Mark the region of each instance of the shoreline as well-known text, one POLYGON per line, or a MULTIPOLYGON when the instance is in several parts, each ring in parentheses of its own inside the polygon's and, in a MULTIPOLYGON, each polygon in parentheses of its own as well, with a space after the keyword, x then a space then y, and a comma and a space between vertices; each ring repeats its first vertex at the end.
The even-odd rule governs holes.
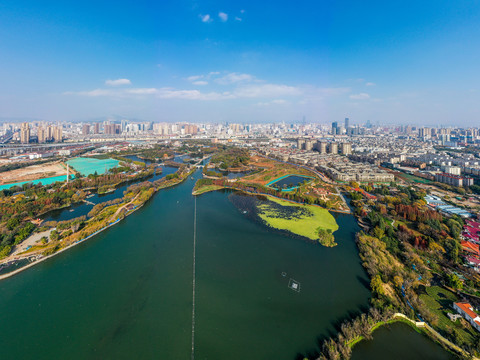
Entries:
POLYGON ((119 218, 113 222, 109 224, 103 228, 91 234, 86 237, 71 244, 66 247, 61 249, 54 253, 41 258, 22 267, 6 274, 0 275, 0 281, 4 280, 20 273, 23 271, 28 269, 71 248, 90 239, 99 234, 105 230, 117 224, 122 220, 126 218, 135 212, 139 209, 159 191, 163 189, 169 188, 180 184, 186 180, 194 171, 188 173, 183 179, 179 179, 180 181, 166 185, 166 186, 156 189, 153 195, 143 203, 137 206, 128 213, 126 214, 124 218, 119 218))
POLYGON ((99 230, 91 234, 86 237, 71 244, 66 247, 59 250, 53 254, 43 257, 20 268, 6 274, 0 275, 0 281, 6 279, 19 273, 42 262, 55 256, 87 240, 88 240, 104 231, 105 230, 119 223, 119 222, 135 212, 137 210, 141 208, 145 204, 141 204, 127 214, 125 216, 123 219, 118 219, 99 230))
POLYGON ((199 196, 206 193, 214 191, 222 190, 223 189, 227 189, 239 191, 245 193, 249 195, 257 195, 276 198, 277 199, 289 202, 300 205, 306 205, 320 207, 318 208, 324 209, 330 212, 333 212, 345 214, 353 214, 351 210, 347 211, 346 210, 332 209, 328 209, 321 206, 317 204, 306 204, 294 201, 294 200, 287 199, 270 194, 265 193, 251 192, 247 190, 242 189, 238 189, 234 187, 217 185, 217 186, 221 186, 221 188, 208 190, 200 193, 199 194, 196 190, 192 191, 192 195, 195 196, 199 196))
MULTIPOLYGON (((421 321, 416 321, 411 319, 403 313, 395 313, 389 320, 376 323, 370 329, 370 334, 372 338, 375 331, 384 326, 400 322, 406 324, 411 327, 416 331, 427 336, 431 340, 441 346, 447 351, 457 356, 464 356, 462 357, 476 360, 480 359, 470 354, 444 337, 431 327, 428 323, 421 321)), ((354 346, 363 341, 366 340, 364 336, 360 336, 350 341, 347 345, 354 351, 354 346)))

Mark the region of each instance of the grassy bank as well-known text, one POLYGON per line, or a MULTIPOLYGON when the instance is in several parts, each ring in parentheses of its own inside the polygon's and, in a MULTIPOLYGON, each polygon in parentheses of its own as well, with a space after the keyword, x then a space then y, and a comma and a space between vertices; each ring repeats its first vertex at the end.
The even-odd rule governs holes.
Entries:
POLYGON ((259 205, 259 211, 258 215, 271 227, 282 230, 286 230, 298 235, 303 236, 312 240, 319 240, 319 229, 328 230, 331 234, 338 229, 338 225, 332 215, 325 209, 316 206, 308 205, 301 205, 271 197, 267 197, 270 202, 259 205))
POLYGON ((194 189, 194 192, 193 190, 192 195, 198 195, 213 191, 219 190, 223 188, 224 188, 224 186, 214 185, 206 185, 202 186, 198 189, 194 189))

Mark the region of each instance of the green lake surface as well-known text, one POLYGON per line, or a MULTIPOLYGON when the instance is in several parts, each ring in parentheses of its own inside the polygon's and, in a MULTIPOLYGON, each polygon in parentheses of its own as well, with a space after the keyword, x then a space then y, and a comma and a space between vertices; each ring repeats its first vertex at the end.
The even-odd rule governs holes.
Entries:
POLYGON ((459 358, 453 354, 445 350, 438 344, 431 340, 425 335, 418 333, 408 325, 403 323, 396 323, 377 329, 373 334, 373 340, 360 342, 354 348, 351 360, 381 360, 385 359, 394 360, 403 360, 407 359, 424 360, 454 360, 459 358))
POLYGON ((79 157, 67 161, 67 164, 83 175, 87 176, 96 172, 99 174, 104 174, 108 170, 112 168, 117 167, 120 161, 113 159, 99 159, 93 158, 79 157))
POLYGON ((14 186, 21 186, 28 183, 35 184, 49 185, 59 181, 61 182, 66 181, 67 177, 67 175, 61 175, 59 176, 44 178, 28 181, 19 182, 0 185, 0 190, 9 189, 14 186))
MULTIPOLYGON (((190 359, 192 335, 192 267, 195 200, 191 193, 195 180, 202 175, 198 172, 179 186, 160 191, 142 208, 118 224, 84 243, 0 283, 0 343, 2 359, 190 359)), ((198 197, 196 201, 196 276, 195 359, 292 359, 317 353, 319 339, 334 333, 339 322, 367 307, 370 295, 366 273, 361 266, 353 235, 358 229, 355 219, 349 215, 335 215, 340 228, 334 235, 339 246, 330 248, 273 230, 252 219, 249 213, 236 207, 232 198, 238 195, 227 192, 213 192, 198 197), (300 293, 288 287, 291 278, 300 284, 300 293)))

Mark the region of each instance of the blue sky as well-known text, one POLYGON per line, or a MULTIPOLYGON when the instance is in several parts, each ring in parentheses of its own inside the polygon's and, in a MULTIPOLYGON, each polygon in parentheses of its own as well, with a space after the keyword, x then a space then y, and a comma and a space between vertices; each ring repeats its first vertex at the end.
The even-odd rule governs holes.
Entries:
POLYGON ((5 0, 0 3, 0 118, 26 117, 50 120, 85 120, 113 115, 156 121, 268 122, 275 121, 299 121, 306 115, 307 121, 327 123, 349 116, 354 124, 369 120, 382 123, 479 126, 480 107, 480 1, 321 1, 240 1, 232 2, 210 1, 39 1, 5 0))

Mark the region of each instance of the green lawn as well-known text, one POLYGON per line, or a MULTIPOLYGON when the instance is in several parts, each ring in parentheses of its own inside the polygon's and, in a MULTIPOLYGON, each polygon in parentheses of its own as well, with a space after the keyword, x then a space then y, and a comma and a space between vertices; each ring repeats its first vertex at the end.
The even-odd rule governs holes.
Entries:
POLYGON ((456 313, 451 306, 452 306, 453 302, 458 301, 457 295, 439 286, 426 287, 426 294, 421 294, 420 298, 432 312, 438 316, 438 328, 444 331, 448 331, 447 328, 453 328, 457 329, 459 336, 463 341, 463 342, 471 344, 474 340, 471 333, 463 328, 459 319, 454 323, 447 317, 446 313, 456 313))
POLYGON ((198 189, 194 189, 193 194, 194 195, 198 195, 212 191, 215 191, 223 188, 223 186, 215 185, 202 185, 204 186, 200 186, 198 189))
POLYGON ((329 230, 333 233, 339 228, 334 218, 327 210, 317 206, 307 205, 301 205, 278 199, 271 197, 267 199, 278 206, 272 206, 273 204, 266 203, 259 205, 259 216, 270 226, 282 230, 286 230, 298 235, 306 237, 312 240, 319 240, 318 228, 329 230))
POLYGON ((427 179, 422 178, 417 176, 405 173, 401 173, 401 175, 398 175, 410 181, 416 182, 417 183, 428 184, 432 183, 432 181, 427 179))

